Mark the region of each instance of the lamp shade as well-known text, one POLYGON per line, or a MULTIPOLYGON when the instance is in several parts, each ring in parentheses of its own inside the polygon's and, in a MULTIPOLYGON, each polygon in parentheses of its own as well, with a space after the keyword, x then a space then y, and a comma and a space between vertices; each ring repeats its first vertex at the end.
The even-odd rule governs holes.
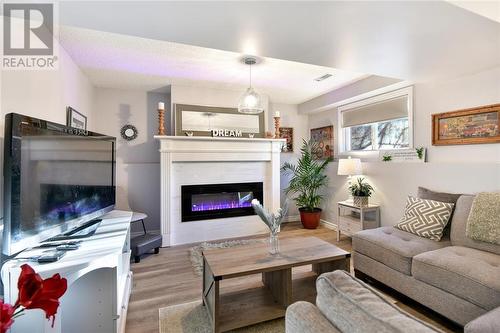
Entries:
POLYGON ((240 113, 251 114, 256 114, 261 113, 265 110, 262 104, 262 98, 253 88, 249 87, 240 99, 238 106, 238 110, 240 113))
POLYGON ((338 170, 337 174, 340 175, 348 175, 346 176, 358 175, 362 174, 362 169, 361 160, 358 158, 353 158, 349 157, 348 159, 339 159, 338 170))

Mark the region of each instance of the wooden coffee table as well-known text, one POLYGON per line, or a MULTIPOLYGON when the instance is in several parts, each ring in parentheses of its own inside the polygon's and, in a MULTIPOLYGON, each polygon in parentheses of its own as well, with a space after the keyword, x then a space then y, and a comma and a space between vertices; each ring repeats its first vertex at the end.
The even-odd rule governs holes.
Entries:
POLYGON ((316 275, 339 269, 350 270, 350 253, 322 240, 315 237, 293 237, 280 239, 280 253, 276 255, 268 254, 268 243, 261 243, 232 248, 203 250, 203 304, 207 310, 215 333, 222 332, 282 317, 284 316, 287 306, 296 301, 301 300, 313 301, 315 296, 315 278, 292 279, 292 268, 312 264, 312 270, 316 275), (224 280, 253 274, 262 274, 262 287, 243 290, 224 294, 220 292, 220 283, 224 280))

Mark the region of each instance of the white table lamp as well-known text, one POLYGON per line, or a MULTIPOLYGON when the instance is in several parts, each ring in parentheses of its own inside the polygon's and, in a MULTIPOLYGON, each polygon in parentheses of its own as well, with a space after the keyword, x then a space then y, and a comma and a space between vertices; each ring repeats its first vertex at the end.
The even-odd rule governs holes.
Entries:
MULTIPOLYGON (((352 176, 357 175, 361 175, 362 173, 362 167, 361 160, 358 158, 351 158, 350 156, 346 159, 339 159, 338 170, 337 174, 340 175, 347 175, 348 177, 348 185, 350 188, 351 184, 352 176)), ((350 193, 349 196, 348 201, 352 200, 352 196, 350 193)))

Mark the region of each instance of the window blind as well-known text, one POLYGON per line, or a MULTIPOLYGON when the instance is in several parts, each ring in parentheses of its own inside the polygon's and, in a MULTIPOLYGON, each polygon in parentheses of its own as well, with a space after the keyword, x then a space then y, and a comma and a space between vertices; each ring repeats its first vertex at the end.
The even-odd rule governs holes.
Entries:
POLYGON ((391 99, 342 111, 341 115, 342 119, 342 127, 347 127, 356 126, 395 119, 406 117, 408 116, 408 97, 406 94, 405 96, 401 96, 391 99))

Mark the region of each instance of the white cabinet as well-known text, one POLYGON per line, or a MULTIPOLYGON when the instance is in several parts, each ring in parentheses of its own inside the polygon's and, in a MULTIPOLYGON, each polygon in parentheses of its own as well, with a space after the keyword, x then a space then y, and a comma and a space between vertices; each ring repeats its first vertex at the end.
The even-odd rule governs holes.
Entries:
MULTIPOLYGON (((57 272, 68 280, 68 290, 61 299, 61 304, 56 315, 56 320, 53 329, 41 310, 27 310, 24 315, 16 319, 11 329, 12 333, 24 332, 37 333, 54 333, 58 332, 85 333, 93 332, 106 333, 124 332, 126 319, 127 307, 132 284, 132 274, 130 270, 130 228, 131 212, 119 211, 115 210, 105 215, 95 234, 88 238, 84 238, 78 250, 68 252, 62 259, 57 262, 46 264, 40 264, 33 262, 28 262, 32 268, 44 278, 50 277, 57 272)), ((20 272, 20 266, 27 261, 14 259, 3 264, 1 272, 1 277, 4 284, 4 297, 6 302, 13 304, 17 299, 18 295, 17 282, 20 272)), ((17 257, 30 257, 43 250, 36 249, 23 252, 17 257)))
POLYGON ((341 233, 351 236, 355 233, 362 230, 376 228, 380 226, 380 207, 376 204, 369 204, 366 206, 355 206, 352 201, 342 201, 337 203, 338 208, 337 231, 337 241, 339 241, 341 233))

